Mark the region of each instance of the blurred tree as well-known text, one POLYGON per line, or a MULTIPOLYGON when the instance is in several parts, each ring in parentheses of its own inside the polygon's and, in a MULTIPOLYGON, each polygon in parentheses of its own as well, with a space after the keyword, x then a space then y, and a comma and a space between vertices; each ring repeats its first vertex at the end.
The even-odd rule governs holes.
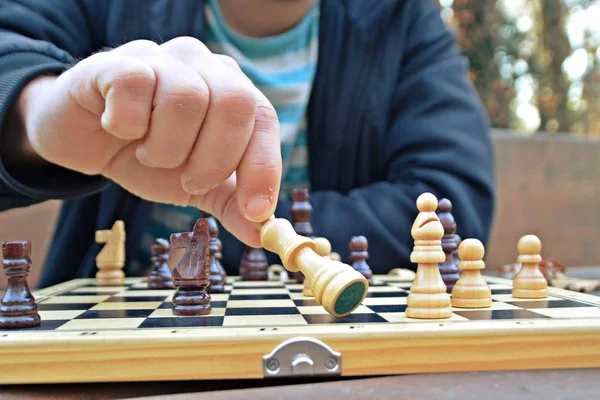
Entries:
POLYGON ((537 104, 540 115, 540 129, 550 133, 561 132, 567 132, 570 128, 573 121, 573 117, 567 106, 567 94, 570 85, 570 81, 563 71, 563 64, 572 51, 570 43, 565 30, 565 26, 568 15, 568 8, 564 6, 560 0, 541 0, 538 9, 540 14, 538 20, 538 40, 537 63, 532 63, 532 72, 537 79, 539 87, 537 99, 537 104))
POLYGON ((470 77, 486 108, 493 127, 532 131, 585 133, 600 135, 600 26, 596 20, 600 12, 600 0, 439 0, 442 15, 450 27, 454 29, 463 54, 469 59, 471 66, 470 77), (585 39, 579 38, 586 29, 595 32, 585 32, 585 39))
POLYGON ((588 33, 585 41, 588 58, 592 60, 591 67, 582 79, 583 83, 582 98, 583 108, 581 120, 575 123, 573 131, 578 134, 588 133, 589 135, 600 136, 600 46, 592 39, 590 34, 588 33))
POLYGON ((502 76, 501 69, 501 63, 507 59, 515 59, 518 53, 517 42, 504 33, 514 30, 497 7, 495 1, 466 0, 454 0, 452 5, 453 15, 448 21, 456 30, 457 40, 465 56, 469 59, 471 66, 470 77, 488 112, 492 125, 499 128, 509 128, 511 124, 511 103, 515 96, 515 92, 512 86, 513 80, 511 76, 502 76))

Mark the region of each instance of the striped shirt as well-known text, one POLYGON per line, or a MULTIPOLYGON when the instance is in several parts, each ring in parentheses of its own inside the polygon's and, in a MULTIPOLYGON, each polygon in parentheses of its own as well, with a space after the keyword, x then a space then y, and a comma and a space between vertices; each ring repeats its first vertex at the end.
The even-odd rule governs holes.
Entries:
MULTIPOLYGON (((252 38, 241 35, 229 28, 221 15, 217 0, 208 0, 205 11, 207 24, 207 30, 204 42, 213 53, 230 56, 237 62, 244 73, 275 107, 280 123, 281 149, 283 168, 280 197, 289 197, 293 188, 310 188, 307 160, 307 147, 306 110, 316 69, 318 56, 319 10, 319 0, 296 26, 281 34, 264 38, 252 38)), ((191 207, 187 208, 164 204, 154 204, 150 219, 145 227, 138 260, 145 264, 149 263, 151 245, 156 238, 167 238, 174 232, 190 231, 200 214, 198 210, 191 207)))

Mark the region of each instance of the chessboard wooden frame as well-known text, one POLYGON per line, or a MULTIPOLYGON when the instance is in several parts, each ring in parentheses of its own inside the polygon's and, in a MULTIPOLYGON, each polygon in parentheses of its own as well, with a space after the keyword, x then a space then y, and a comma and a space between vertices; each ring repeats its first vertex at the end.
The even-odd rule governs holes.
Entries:
MULTIPOLYGON (((0 383, 35 383, 145 381, 264 378, 262 358, 287 339, 301 337, 317 338, 342 354, 342 376, 360 376, 394 374, 473 371, 585 368, 600 367, 600 314, 593 318, 474 321, 456 323, 450 320, 423 320, 400 324, 331 324, 300 326, 282 326, 273 331, 253 327, 224 327, 200 329, 121 329, 103 330, 93 333, 77 331, 18 331, 0 334, 0 383)), ((549 287, 552 296, 585 302, 600 309, 600 297, 549 287)), ((36 299, 41 300, 79 285, 81 280, 74 280, 35 292, 36 299)), ((499 278, 485 277, 489 283, 511 285, 511 281, 499 278)))

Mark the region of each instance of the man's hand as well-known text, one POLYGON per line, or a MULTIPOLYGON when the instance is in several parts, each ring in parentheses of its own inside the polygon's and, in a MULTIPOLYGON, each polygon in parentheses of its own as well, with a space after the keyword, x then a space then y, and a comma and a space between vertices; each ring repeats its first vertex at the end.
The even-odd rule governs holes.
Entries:
POLYGON ((195 206, 215 216, 228 230, 247 243, 256 247, 260 246, 258 233, 252 222, 265 221, 274 211, 280 186, 281 168, 279 125, 275 109, 230 58, 212 54, 201 42, 192 38, 179 38, 160 45, 147 41, 134 41, 111 51, 99 53, 81 61, 60 76, 39 78, 26 86, 19 103, 20 113, 28 139, 34 151, 46 161, 86 174, 106 176, 134 194, 151 201, 195 206))

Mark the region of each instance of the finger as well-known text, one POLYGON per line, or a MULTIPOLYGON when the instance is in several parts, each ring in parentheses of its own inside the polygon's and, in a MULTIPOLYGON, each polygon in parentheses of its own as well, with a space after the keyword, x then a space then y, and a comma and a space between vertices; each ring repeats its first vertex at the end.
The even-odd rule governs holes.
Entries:
POLYGON ((238 199, 236 192, 237 185, 236 180, 236 175, 234 174, 222 184, 203 195, 196 196, 192 196, 190 200, 190 204, 214 216, 220 221, 227 230, 244 243, 255 248, 261 247, 260 238, 260 233, 252 222, 247 219, 239 212, 238 199))
POLYGON ((259 93, 255 122, 250 141, 243 156, 237 171, 238 185, 238 192, 237 196, 241 214, 251 221, 258 222, 264 221, 275 212, 282 174, 282 163, 281 156, 279 122, 275 109, 263 95, 259 93))
POLYGON ((228 179, 237 168, 245 151, 253 130, 256 107, 256 101, 253 87, 236 72, 224 65, 221 60, 211 55, 202 54, 202 58, 189 58, 176 41, 161 45, 165 52, 176 57, 184 55, 185 61, 203 77, 209 88, 210 98, 207 112, 200 133, 188 160, 181 181, 185 190, 192 194, 201 195, 228 179))
POLYGON ((149 124, 153 98, 156 85, 156 77, 154 71, 147 64, 133 57, 121 56, 114 54, 106 53, 91 57, 87 60, 90 65, 93 84, 104 100, 104 108, 101 118, 101 124, 103 129, 117 138, 131 140, 143 137, 147 132, 149 124))
POLYGON ((223 223, 223 226, 237 238, 250 246, 260 247, 259 233, 253 224, 241 215, 237 203, 235 174, 221 185, 205 194, 198 196, 193 196, 182 189, 179 179, 183 166, 173 169, 153 168, 145 166, 138 162, 135 157, 137 143, 131 142, 121 149, 104 171, 103 175, 121 185, 134 195, 147 200, 181 206, 193 206, 214 216, 223 223))
POLYGON ((193 69, 181 61, 167 54, 157 45, 151 42, 137 41, 121 47, 116 51, 136 56, 147 63, 155 72, 157 79, 157 85, 152 105, 152 113, 149 131, 145 139, 138 147, 136 151, 136 157, 142 164, 153 167, 168 168, 174 168, 182 164, 189 156, 198 135, 208 108, 209 98, 209 91, 208 87, 200 75, 193 69))
POLYGON ((124 144, 124 139, 134 139, 141 136, 146 132, 149 122, 155 80, 154 71, 138 59, 106 53, 98 53, 80 62, 57 78, 56 83, 57 88, 53 102, 54 111, 48 114, 43 123, 45 129, 56 128, 52 134, 40 135, 51 162, 91 175, 99 174, 124 144), (74 128, 83 134, 73 135, 74 128), (89 151, 95 152, 91 157, 89 151))

